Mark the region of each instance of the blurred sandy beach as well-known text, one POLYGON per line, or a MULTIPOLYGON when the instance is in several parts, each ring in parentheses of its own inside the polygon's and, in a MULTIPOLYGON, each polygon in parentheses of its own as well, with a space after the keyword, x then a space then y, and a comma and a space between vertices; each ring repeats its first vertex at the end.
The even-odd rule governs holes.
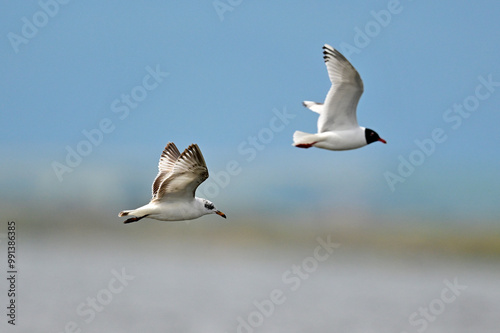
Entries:
MULTIPOLYGON (((17 223, 19 268, 17 332, 24 332, 140 332, 331 332, 333 326, 337 332, 496 332, 500 323, 497 315, 500 307, 498 235, 447 234, 441 230, 434 239, 422 231, 405 232, 388 229, 359 232, 354 228, 339 227, 312 231, 297 227, 287 229, 284 220, 277 229, 247 220, 220 221, 212 217, 187 223, 164 223, 148 220, 144 223, 122 225, 120 219, 95 214, 79 222, 64 226, 62 220, 29 225, 21 219, 17 223)), ((4 320, 0 327, 11 329, 4 320)), ((0 289, 1 301, 6 292, 0 289)))

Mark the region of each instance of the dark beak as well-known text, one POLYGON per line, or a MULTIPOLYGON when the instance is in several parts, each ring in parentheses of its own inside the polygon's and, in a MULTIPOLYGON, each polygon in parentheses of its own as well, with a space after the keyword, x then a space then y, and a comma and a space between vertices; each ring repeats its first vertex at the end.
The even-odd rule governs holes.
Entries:
POLYGON ((226 218, 226 215, 220 211, 217 210, 215 213, 220 216, 224 218, 226 218))

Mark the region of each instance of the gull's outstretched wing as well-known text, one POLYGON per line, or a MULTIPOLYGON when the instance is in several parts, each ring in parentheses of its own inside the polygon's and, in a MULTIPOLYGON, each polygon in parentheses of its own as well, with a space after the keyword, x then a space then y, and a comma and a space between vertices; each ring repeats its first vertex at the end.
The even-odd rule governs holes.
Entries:
POLYGON ((153 198, 156 198, 159 189, 161 184, 169 175, 172 171, 177 160, 181 154, 174 143, 169 142, 166 146, 161 155, 158 166, 159 172, 154 181, 152 187, 152 194, 153 198))
POLYGON ((199 185, 208 178, 208 170, 203 156, 200 149, 197 144, 191 144, 178 158, 173 166, 172 170, 159 186, 155 199, 158 200, 162 200, 184 198, 193 198, 196 190, 199 185))
POLYGON ((327 131, 348 129, 358 127, 356 115, 356 108, 363 91, 363 83, 359 74, 347 59, 339 52, 327 44, 323 46, 324 59, 330 80, 332 85, 326 97, 318 122, 318 133, 327 131))

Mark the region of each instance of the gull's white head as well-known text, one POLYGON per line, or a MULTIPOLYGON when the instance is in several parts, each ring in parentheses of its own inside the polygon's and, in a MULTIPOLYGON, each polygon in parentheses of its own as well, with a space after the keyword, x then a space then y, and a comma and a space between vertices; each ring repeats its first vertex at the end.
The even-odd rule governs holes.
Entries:
POLYGON ((226 218, 226 215, 220 211, 215 208, 214 204, 210 201, 206 199, 201 199, 203 203, 205 211, 206 211, 205 214, 216 214, 224 218, 226 218))

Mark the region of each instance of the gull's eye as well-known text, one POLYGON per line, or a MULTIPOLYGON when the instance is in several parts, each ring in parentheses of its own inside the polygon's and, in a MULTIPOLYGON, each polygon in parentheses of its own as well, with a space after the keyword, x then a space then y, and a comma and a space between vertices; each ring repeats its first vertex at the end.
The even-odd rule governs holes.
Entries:
POLYGON ((209 209, 210 210, 214 209, 214 205, 213 204, 209 202, 205 202, 205 208, 209 209))

